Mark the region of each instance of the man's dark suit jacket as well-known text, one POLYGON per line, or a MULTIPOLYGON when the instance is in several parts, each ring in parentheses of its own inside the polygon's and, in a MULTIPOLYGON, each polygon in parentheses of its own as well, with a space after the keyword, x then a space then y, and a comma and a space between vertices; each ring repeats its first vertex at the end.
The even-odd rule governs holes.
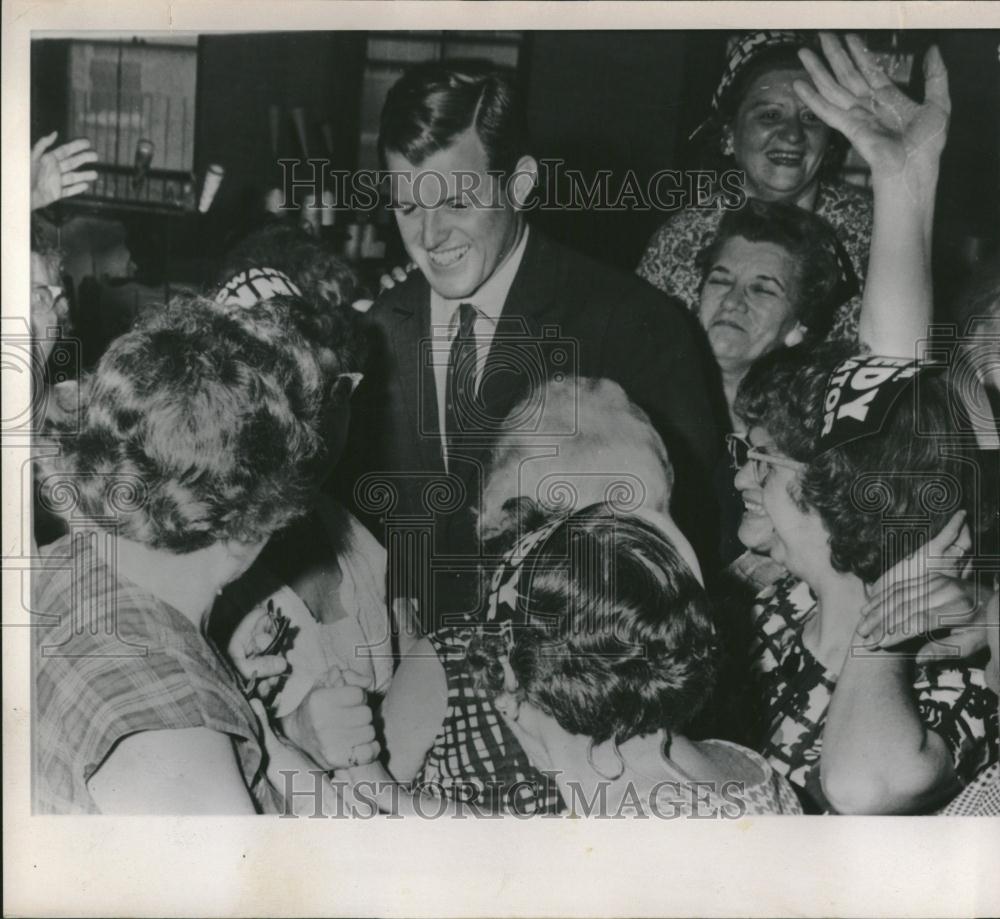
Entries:
MULTIPOLYGON (((563 372, 615 380, 648 415, 665 441, 676 475, 673 504, 675 517, 707 564, 716 544, 714 496, 710 481, 721 446, 717 381, 701 328, 687 311, 638 278, 601 265, 531 230, 522 261, 511 287, 484 367, 479 395, 483 416, 476 431, 455 444, 445 474, 433 370, 430 360, 430 286, 419 272, 380 296, 369 313, 373 333, 367 373, 352 402, 351 430, 336 484, 354 511, 389 549, 388 595, 420 597, 420 617, 425 628, 440 626, 455 613, 472 613, 478 604, 475 514, 497 425, 534 383, 563 372)), ((530 411, 523 420, 523 430, 532 432, 530 411)))

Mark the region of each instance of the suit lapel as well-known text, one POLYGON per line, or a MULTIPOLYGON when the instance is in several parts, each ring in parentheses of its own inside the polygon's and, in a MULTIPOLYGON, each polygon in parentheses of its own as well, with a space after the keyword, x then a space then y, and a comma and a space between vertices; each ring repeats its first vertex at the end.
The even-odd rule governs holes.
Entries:
POLYGON ((430 288, 423 277, 415 273, 407 283, 405 290, 406 296, 400 304, 393 307, 396 319, 392 324, 392 343, 398 372, 396 376, 400 404, 404 406, 410 421, 408 427, 415 432, 420 459, 419 468, 430 471, 444 471, 444 463, 439 432, 440 428, 434 376, 430 360, 431 331, 430 326, 430 288))
POLYGON ((537 343, 543 339, 543 327, 559 323, 557 293, 562 283, 560 273, 562 263, 553 247, 537 230, 532 230, 519 268, 506 299, 486 361, 480 397, 485 416, 493 423, 493 430, 537 377, 537 343))

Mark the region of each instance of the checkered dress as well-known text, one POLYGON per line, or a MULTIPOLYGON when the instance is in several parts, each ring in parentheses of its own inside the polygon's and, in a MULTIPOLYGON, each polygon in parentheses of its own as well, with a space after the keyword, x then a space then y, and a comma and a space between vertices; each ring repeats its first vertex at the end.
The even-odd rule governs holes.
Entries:
POLYGON ((986 769, 947 806, 940 813, 945 816, 1000 816, 1000 763, 996 763, 986 769))
MULTIPOLYGON (((822 740, 828 708, 836 685, 837 675, 827 670, 805 647, 802 637, 804 626, 816 608, 816 600, 806 584, 789 575, 760 593, 754 612, 751 665, 759 681, 764 704, 763 737, 759 750, 777 771, 788 778, 799 795, 806 813, 829 812, 833 810, 823 793, 820 782, 822 740)), ((965 664, 939 664, 915 667, 913 685, 922 721, 943 739, 951 752, 957 776, 965 784, 997 757, 998 735, 997 697, 985 684, 983 669, 965 664)))
POLYGON ((99 812, 86 785, 122 738, 142 731, 206 727, 230 737, 246 784, 259 812, 277 813, 277 801, 265 777, 255 716, 237 687, 234 676, 190 621, 181 613, 136 586, 118 578, 85 541, 65 537, 44 550, 48 567, 37 574, 33 586, 33 610, 53 620, 34 629, 32 728, 33 796, 35 813, 81 814, 99 812))
POLYGON ((466 666, 467 649, 478 629, 473 626, 438 629, 429 638, 445 670, 448 690, 448 709, 441 728, 414 783, 414 788, 449 797, 473 801, 484 812, 530 814, 551 813, 561 809, 561 799, 554 779, 549 780, 534 768, 488 697, 476 689, 466 666))

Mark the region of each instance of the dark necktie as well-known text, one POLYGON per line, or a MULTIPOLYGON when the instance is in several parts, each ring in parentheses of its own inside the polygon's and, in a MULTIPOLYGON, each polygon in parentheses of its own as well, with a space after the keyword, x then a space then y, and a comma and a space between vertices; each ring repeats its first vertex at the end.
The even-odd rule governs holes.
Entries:
POLYGON ((450 349, 445 388, 445 446, 448 450, 453 436, 461 437, 462 432, 467 433, 473 429, 476 415, 475 408, 477 348, 474 328, 477 312, 473 304, 463 303, 459 307, 459 327, 450 349))

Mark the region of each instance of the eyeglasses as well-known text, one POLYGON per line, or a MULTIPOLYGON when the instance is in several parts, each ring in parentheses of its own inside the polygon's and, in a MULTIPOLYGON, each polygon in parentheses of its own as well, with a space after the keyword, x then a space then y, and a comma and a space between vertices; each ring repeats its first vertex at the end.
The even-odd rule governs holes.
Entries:
POLYGON ((747 438, 739 434, 731 433, 726 436, 727 446, 734 472, 741 470, 747 463, 752 462, 752 474, 757 485, 762 487, 766 481, 770 466, 777 466, 797 471, 803 468, 804 464, 786 457, 778 456, 755 449, 747 438))

